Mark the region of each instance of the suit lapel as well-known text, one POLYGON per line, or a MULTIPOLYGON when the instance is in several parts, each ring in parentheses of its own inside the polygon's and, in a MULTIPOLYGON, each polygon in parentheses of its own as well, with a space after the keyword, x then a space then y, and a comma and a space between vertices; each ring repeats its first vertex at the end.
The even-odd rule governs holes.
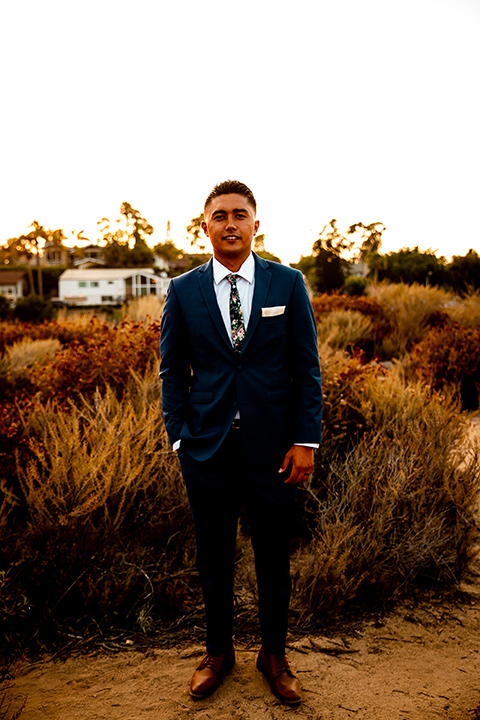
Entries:
POLYGON ((233 349, 219 308, 218 303, 213 285, 213 264, 211 259, 206 265, 200 267, 198 276, 200 287, 204 300, 213 322, 224 341, 226 342, 230 349, 233 349))
POLYGON ((254 253, 255 267, 255 286, 251 313, 246 335, 242 350, 242 354, 253 335, 261 315, 261 308, 264 307, 271 280, 271 273, 268 264, 261 258, 254 253))
MULTIPOLYGON (((255 267, 255 286, 251 312, 246 335, 242 350, 243 353, 254 333, 261 315, 261 308, 264 307, 271 280, 271 273, 268 264, 261 258, 254 253, 255 267)), ((221 314, 213 285, 213 264, 211 259, 206 265, 200 267, 198 276, 201 292, 213 322, 222 338, 233 353, 233 349, 221 314)))

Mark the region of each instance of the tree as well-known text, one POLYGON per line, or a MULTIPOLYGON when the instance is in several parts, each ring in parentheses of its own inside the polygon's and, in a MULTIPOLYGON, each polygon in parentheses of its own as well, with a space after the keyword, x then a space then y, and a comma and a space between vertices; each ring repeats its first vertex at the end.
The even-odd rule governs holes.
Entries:
POLYGON ((382 243, 382 235, 386 228, 381 222, 376 222, 366 225, 362 222, 358 222, 351 225, 348 230, 347 233, 351 235, 360 232, 362 242, 359 249, 359 256, 361 260, 366 261, 369 255, 376 253, 378 254, 382 243))
POLYGON ((198 216, 193 218, 190 224, 186 227, 187 233, 191 238, 191 246, 193 247, 196 246, 202 253, 205 249, 205 244, 200 243, 200 239, 202 236, 202 223, 204 220, 204 214, 203 212, 198 216))
POLYGON ((314 270, 312 279, 310 280, 313 290, 318 293, 335 291, 343 287, 346 273, 347 261, 341 257, 343 253, 348 252, 352 249, 354 242, 346 238, 339 231, 336 225, 336 220, 332 219, 322 230, 317 241, 312 245, 312 254, 314 258, 314 270))
POLYGON ((167 261, 172 262, 183 256, 183 250, 176 247, 174 243, 170 240, 167 240, 163 243, 157 243, 153 249, 155 254, 161 256, 167 261))
POLYGON ((386 228, 382 222, 374 222, 366 225, 362 222, 358 222, 351 225, 348 230, 347 234, 353 235, 359 232, 361 237, 361 243, 359 249, 359 259, 367 264, 369 269, 369 273, 373 275, 374 282, 378 282, 378 272, 381 265, 381 256, 379 252, 382 242, 382 235, 386 228))
POLYGON ((480 289, 480 257, 475 250, 470 249, 465 256, 453 256, 452 260, 447 269, 449 274, 449 281, 453 289, 458 292, 465 292, 471 289, 480 289))
POLYGON ((309 286, 313 291, 315 289, 316 279, 316 258, 312 255, 307 256, 301 256, 298 263, 291 263, 291 267, 298 269, 306 278, 309 286))
MULTIPOLYGON (((36 220, 30 225, 34 229, 27 234, 20 235, 19 237, 9 239, 2 249, 2 261, 6 264, 14 264, 19 261, 22 257, 28 260, 34 255, 36 256, 36 261, 38 284, 38 294, 43 297, 43 283, 40 250, 40 240, 46 241, 52 239, 57 241, 65 239, 65 237, 62 230, 47 231, 36 220)), ((34 292, 32 273, 28 264, 30 287, 30 293, 34 292)))
POLYGON ((448 274, 446 268, 446 262, 443 257, 437 258, 432 251, 422 252, 417 246, 412 249, 404 248, 399 251, 386 254, 382 258, 382 264, 378 271, 378 276, 379 280, 385 279, 395 283, 402 282, 408 284, 417 283, 422 284, 441 285, 448 281, 448 274))
POLYGON ((254 239, 253 248, 255 253, 259 256, 266 260, 273 261, 281 264, 281 259, 265 249, 265 234, 258 234, 254 239))
POLYGON ((116 230, 111 229, 109 218, 104 218, 97 224, 105 245, 103 253, 107 267, 143 267, 152 266, 154 261, 153 252, 148 246, 146 238, 153 234, 154 229, 142 215, 128 203, 123 202, 119 211, 123 217, 123 228, 121 219, 116 221, 116 230))

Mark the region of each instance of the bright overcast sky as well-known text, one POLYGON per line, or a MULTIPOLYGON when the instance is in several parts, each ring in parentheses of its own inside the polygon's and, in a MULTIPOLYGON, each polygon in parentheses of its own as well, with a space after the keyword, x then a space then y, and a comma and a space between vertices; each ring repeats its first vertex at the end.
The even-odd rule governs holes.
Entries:
POLYGON ((343 230, 356 221, 385 223, 384 252, 417 245, 447 256, 480 249, 480 0, 276 0, 245 0, 241 3, 209 0, 0 0, 0 243, 27 231, 34 219, 49 229, 63 228, 67 236, 82 229, 93 242, 97 239, 97 220, 118 218, 121 203, 128 200, 155 228, 154 242, 164 242, 167 219, 171 220, 173 242, 186 248, 185 225, 203 210, 203 200, 214 184, 229 177, 248 183, 257 198, 261 232, 266 234, 266 248, 289 263, 308 253, 323 226, 335 217, 343 230))

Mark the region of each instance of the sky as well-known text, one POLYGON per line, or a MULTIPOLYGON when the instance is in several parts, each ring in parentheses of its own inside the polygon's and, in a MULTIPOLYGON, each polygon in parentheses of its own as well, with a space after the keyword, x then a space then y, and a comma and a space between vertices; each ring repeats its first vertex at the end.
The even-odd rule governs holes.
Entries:
POLYGON ((121 203, 130 202, 154 227, 153 243, 165 241, 168 220, 175 245, 188 249, 185 226, 202 211, 205 198, 217 181, 239 179, 253 190, 266 249, 290 263, 309 253, 322 228, 334 217, 343 231, 356 222, 385 224, 382 252, 416 247, 449 257, 480 249, 480 0, 245 0, 241 3, 216 0, 0 0, 0 244, 27 231, 34 219, 46 228, 62 228, 69 239, 80 230, 94 242, 98 239, 97 221, 119 219, 121 203))

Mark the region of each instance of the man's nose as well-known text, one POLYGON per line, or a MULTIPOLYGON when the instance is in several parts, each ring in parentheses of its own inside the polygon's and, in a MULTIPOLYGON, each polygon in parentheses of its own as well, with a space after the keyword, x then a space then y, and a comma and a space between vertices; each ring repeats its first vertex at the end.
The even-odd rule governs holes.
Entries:
POLYGON ((236 228, 236 226, 233 215, 227 218, 227 229, 232 229, 236 228))

